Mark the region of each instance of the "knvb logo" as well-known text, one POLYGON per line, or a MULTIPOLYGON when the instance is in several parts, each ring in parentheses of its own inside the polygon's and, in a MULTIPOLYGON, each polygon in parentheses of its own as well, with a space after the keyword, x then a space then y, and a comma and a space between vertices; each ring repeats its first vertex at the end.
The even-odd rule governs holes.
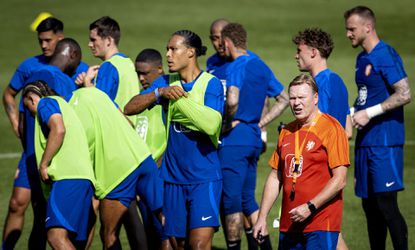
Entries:
MULTIPOLYGON (((293 177, 293 175, 295 168, 295 159, 294 154, 287 154, 285 158, 285 173, 286 177, 291 178, 293 177)), ((297 171, 297 178, 301 176, 303 167, 303 158, 301 154, 299 165, 297 171)))

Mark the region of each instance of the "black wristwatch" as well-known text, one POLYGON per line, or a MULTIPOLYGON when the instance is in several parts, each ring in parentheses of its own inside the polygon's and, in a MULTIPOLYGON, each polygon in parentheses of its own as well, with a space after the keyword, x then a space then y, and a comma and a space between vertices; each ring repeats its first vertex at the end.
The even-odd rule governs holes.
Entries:
POLYGON ((314 204, 310 201, 308 201, 307 204, 309 209, 311 213, 314 213, 317 209, 314 204))

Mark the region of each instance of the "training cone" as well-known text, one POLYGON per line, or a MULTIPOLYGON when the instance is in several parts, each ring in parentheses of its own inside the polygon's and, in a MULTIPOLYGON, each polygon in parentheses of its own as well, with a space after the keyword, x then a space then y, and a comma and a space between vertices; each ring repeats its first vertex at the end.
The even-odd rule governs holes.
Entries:
POLYGON ((35 32, 37 27, 41 22, 47 18, 52 16, 52 14, 47 12, 41 12, 32 23, 31 22, 30 29, 34 32, 35 32))

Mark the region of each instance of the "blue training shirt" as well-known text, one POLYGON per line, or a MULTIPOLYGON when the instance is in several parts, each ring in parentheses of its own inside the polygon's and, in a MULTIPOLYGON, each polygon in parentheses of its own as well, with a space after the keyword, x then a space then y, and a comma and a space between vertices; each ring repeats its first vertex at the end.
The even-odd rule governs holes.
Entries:
POLYGON ((333 72, 329 69, 326 69, 317 74, 315 78, 316 83, 318 87, 318 94, 319 98, 318 102, 318 106, 321 111, 330 115, 337 119, 341 125, 345 128, 346 124, 346 118, 349 113, 348 96, 348 92, 346 87, 343 81, 337 74, 333 72))
MULTIPOLYGON (((178 123, 172 122, 169 128, 169 136, 166 151, 163 158, 163 162, 161 168, 161 176, 166 182, 178 184, 197 184, 222 179, 220 163, 217 152, 208 135, 200 132, 190 130, 178 123)), ((222 86, 220 82, 217 78, 213 77, 209 82, 205 93, 204 104, 209 107, 221 113, 224 106, 222 86)), ((168 87, 169 83, 169 76, 165 75, 158 78, 152 83, 150 87, 140 93, 142 94, 149 93, 160 87, 168 87)), ((182 86, 185 91, 190 91, 196 80, 188 83, 182 83, 182 86)), ((206 74, 204 71, 200 74, 206 74)))
MULTIPOLYGON (((117 95, 118 88, 119 84, 119 75, 118 71, 114 65, 107 61, 100 65, 96 79, 96 87, 106 93, 110 98, 110 99, 114 101, 117 95)), ((127 56, 121 53, 117 53, 113 55, 113 56, 117 55, 125 58, 129 58, 127 56)))
POLYGON ((43 135, 44 135, 47 139, 50 131, 48 124, 50 117, 55 114, 61 114, 61 111, 59 105, 57 101, 51 98, 43 98, 39 101, 37 109, 39 121, 43 135))
POLYGON ((31 57, 22 62, 18 67, 15 72, 10 81, 9 86, 11 88, 17 92, 24 88, 25 84, 27 80, 31 75, 34 72, 38 70, 42 67, 48 64, 46 57, 42 55, 38 55, 38 56, 31 57))
MULTIPOLYGON (((392 86, 397 82, 401 80, 407 76, 403 66, 402 60, 396 51, 390 46, 381 40, 373 49, 370 53, 363 51, 358 55, 356 65, 356 82, 358 89, 358 96, 354 105, 356 111, 362 110, 385 101, 390 95, 394 93, 392 86)), ((402 106, 371 119, 367 125, 358 131, 356 139, 356 146, 395 146, 404 144, 404 121, 403 108, 402 106)))
POLYGON ((282 85, 276 78, 271 70, 259 57, 247 55, 239 57, 229 65, 227 72, 227 87, 234 86, 240 90, 238 109, 233 119, 241 121, 236 127, 222 135, 222 142, 221 146, 247 146, 262 147, 262 142, 260 136, 260 129, 258 126, 261 116, 266 96, 271 97, 275 97, 279 95, 283 89, 282 85))
MULTIPOLYGON (((46 65, 40 70, 33 73, 26 81, 25 85, 32 82, 39 80, 43 81, 53 90, 60 96, 65 96, 69 94, 77 88, 77 86, 73 80, 67 75, 62 72, 58 67, 51 65, 46 65)), ((24 135, 25 141, 24 148, 28 161, 26 162, 33 163, 36 167, 34 144, 34 131, 35 119, 27 108, 22 105, 25 118, 25 126, 24 135)))

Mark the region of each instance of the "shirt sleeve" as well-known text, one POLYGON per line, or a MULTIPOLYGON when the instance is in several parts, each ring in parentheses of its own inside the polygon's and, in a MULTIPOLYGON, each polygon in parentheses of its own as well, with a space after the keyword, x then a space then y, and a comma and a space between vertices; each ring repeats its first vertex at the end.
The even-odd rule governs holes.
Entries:
POLYGON ((46 132, 45 128, 49 128, 48 123, 51 116, 55 114, 61 114, 61 111, 59 105, 57 101, 51 98, 43 98, 39 101, 37 109, 40 126, 42 127, 42 131, 46 132))
POLYGON ((119 82, 119 77, 117 69, 109 62, 105 62, 100 66, 96 80, 96 87, 106 93, 110 98, 110 99, 114 101, 117 95, 118 86, 119 82))
POLYGON ((10 81, 9 86, 11 88, 17 92, 19 92, 25 85, 25 83, 27 79, 30 75, 31 70, 29 66, 27 61, 23 61, 16 70, 10 81))
POLYGON ((89 68, 88 64, 84 63, 86 62, 81 61, 76 70, 75 74, 71 76, 71 79, 75 82, 76 79, 78 75, 84 72, 87 72, 89 68))
POLYGON ((278 143, 276 148, 273 152, 271 156, 271 157, 268 162, 272 169, 278 169, 280 164, 280 160, 281 148, 282 139, 283 139, 286 133, 287 132, 283 129, 281 132, 281 134, 279 136, 278 143))
POLYGON ((222 85, 220 81, 220 80, 215 77, 209 81, 206 91, 204 101, 205 105, 219 112, 223 115, 224 103, 224 93, 222 85))
POLYGON ((391 47, 387 46, 384 53, 380 53, 373 56, 375 58, 371 58, 375 70, 381 73, 383 77, 390 86, 394 85, 394 84, 407 76, 403 64, 402 60, 398 53, 391 47))
POLYGON ((346 134, 344 129, 334 118, 330 118, 322 128, 321 135, 324 136, 323 141, 325 147, 327 152, 328 158, 329 167, 332 169, 341 166, 350 166, 349 151, 349 146, 346 134))
POLYGON ((283 86, 275 76, 271 69, 267 66, 265 65, 266 68, 265 71, 268 76, 268 81, 267 96, 270 97, 275 97, 279 95, 282 91, 284 88, 283 86))

